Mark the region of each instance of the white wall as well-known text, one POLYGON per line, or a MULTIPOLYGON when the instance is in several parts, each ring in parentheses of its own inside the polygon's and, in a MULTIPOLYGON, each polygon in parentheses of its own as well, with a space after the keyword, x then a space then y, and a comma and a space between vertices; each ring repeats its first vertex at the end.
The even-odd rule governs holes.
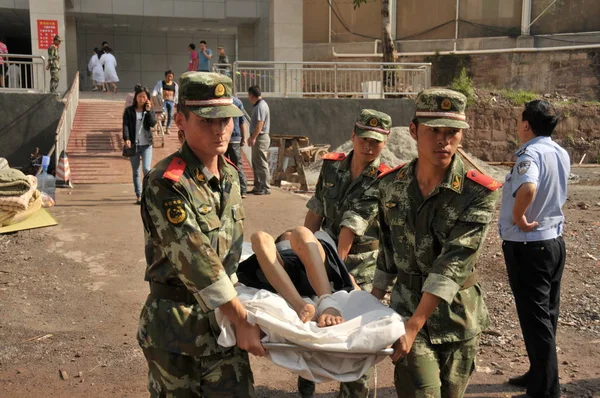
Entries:
POLYGON ((230 62, 235 61, 235 36, 221 36, 213 34, 184 34, 172 33, 134 34, 114 30, 98 31, 86 31, 79 28, 77 38, 79 72, 84 78, 82 86, 84 90, 91 89, 92 83, 91 78, 87 77, 87 64, 91 56, 94 47, 101 47, 102 41, 108 41, 117 60, 117 71, 120 80, 119 85, 120 91, 130 91, 138 82, 150 88, 164 77, 164 72, 169 69, 173 70, 177 79, 179 75, 187 70, 189 59, 188 45, 193 42, 198 49, 200 40, 208 41, 208 47, 214 52, 212 61, 216 62, 218 58, 217 45, 223 45, 228 53, 230 62))

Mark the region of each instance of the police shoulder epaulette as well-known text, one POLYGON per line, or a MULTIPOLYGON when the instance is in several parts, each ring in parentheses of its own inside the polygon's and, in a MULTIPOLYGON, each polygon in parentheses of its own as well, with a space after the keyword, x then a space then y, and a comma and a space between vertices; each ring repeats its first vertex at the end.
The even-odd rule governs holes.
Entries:
POLYGON ((345 159, 346 158, 346 154, 345 153, 329 152, 322 156, 323 161, 324 160, 328 160, 341 161, 345 159))
POLYGON ((224 156, 225 159, 227 163, 228 163, 235 168, 235 169, 239 171, 237 165, 231 161, 228 157, 224 156))
POLYGON ((179 182, 185 170, 186 166, 186 162, 182 160, 182 159, 178 157, 174 157, 165 171, 163 175, 163 178, 169 179, 175 182, 179 182))
POLYGON ((487 175, 481 173, 476 170, 471 170, 466 173, 467 178, 483 186, 492 191, 499 189, 503 184, 497 181, 491 177, 487 175))
POLYGON ((382 173, 378 176, 378 180, 379 179, 398 170, 402 168, 407 164, 405 163, 402 164, 394 168, 389 168, 389 166, 385 166, 388 167, 388 170, 382 173))
POLYGON ((380 173, 384 173, 392 169, 391 168, 391 167, 383 163, 381 163, 378 169, 379 174, 380 173))

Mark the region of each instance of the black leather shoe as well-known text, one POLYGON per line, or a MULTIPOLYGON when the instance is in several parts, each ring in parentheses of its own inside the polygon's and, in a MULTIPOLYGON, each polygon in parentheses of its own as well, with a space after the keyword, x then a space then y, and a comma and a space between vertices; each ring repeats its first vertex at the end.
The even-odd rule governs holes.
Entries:
POLYGON ((509 378, 508 383, 508 384, 521 387, 526 387, 527 385, 527 374, 522 374, 524 375, 521 375, 509 378))
POLYGON ((511 397, 513 398, 534 398, 526 394, 519 394, 521 395, 515 395, 511 397))
POLYGON ((262 191, 257 191, 253 194, 256 195, 269 195, 272 193, 268 190, 264 190, 262 191))

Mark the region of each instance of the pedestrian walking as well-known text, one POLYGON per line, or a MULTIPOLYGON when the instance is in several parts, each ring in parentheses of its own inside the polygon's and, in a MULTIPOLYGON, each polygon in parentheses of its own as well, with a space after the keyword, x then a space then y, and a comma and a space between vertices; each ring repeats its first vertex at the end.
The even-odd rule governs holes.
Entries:
MULTIPOLYGON (((322 229, 335 243, 340 258, 344 261, 354 283, 362 289, 370 292, 375 272, 379 243, 379 229, 377 217, 377 201, 363 201, 366 193, 378 183, 377 176, 390 169, 381 160, 380 155, 386 144, 392 124, 392 118, 387 114, 370 109, 363 109, 358 116, 352 130, 351 137, 353 148, 349 153, 326 153, 313 198, 308 201, 304 226, 314 233, 322 229)), ((340 397, 368 398, 370 371, 359 380, 340 384, 340 397)), ((298 388, 302 397, 311 397, 314 393, 316 385, 312 382, 299 377, 298 388)))
POLYGON ((194 43, 190 43, 188 47, 188 51, 190 52, 190 58, 188 67, 187 71, 197 71, 198 69, 198 54, 196 50, 196 47, 194 43))
POLYGON ((101 64, 100 63, 100 58, 102 54, 100 50, 97 47, 93 49, 93 54, 90 59, 88 63, 88 70, 91 74, 93 82, 93 91, 106 91, 105 85, 105 81, 104 72, 101 64))
POLYGON ((167 117, 165 134, 171 134, 170 130, 173 120, 174 112, 178 99, 179 85, 174 80, 174 74, 171 69, 165 72, 165 79, 157 82, 152 92, 152 96, 160 96, 163 100, 163 109, 164 113, 167 117))
POLYGON ((564 227, 564 216, 562 209, 567 198, 567 185, 570 173, 570 161, 568 153, 550 138, 559 120, 555 109, 546 101, 533 101, 526 104, 517 124, 517 134, 522 145, 515 154, 517 160, 510 173, 506 176, 499 219, 499 228, 508 276, 513 295, 529 360, 529 370, 523 375, 511 378, 508 383, 526 388, 526 394, 518 397, 555 398, 561 396, 556 349, 556 335, 559 310, 561 280, 566 258, 565 243, 562 237, 564 227))
POLYGON ((254 188, 250 193, 257 195, 266 195, 270 194, 270 174, 268 158, 268 152, 270 145, 270 112, 269 107, 262 97, 259 86, 253 86, 248 89, 248 97, 253 106, 253 108, 250 125, 250 136, 248 140, 248 144, 252 149, 252 165, 254 177, 254 188))
POLYGON ((62 41, 59 35, 53 37, 53 42, 48 49, 48 63, 46 69, 50 71, 51 80, 50 81, 50 92, 53 93, 58 94, 57 91, 59 83, 60 65, 59 47, 62 41))
POLYGON ((116 71, 117 63, 116 59, 112 53, 112 48, 108 47, 104 49, 104 53, 100 59, 100 63, 104 68, 105 81, 107 89, 109 92, 108 84, 113 88, 113 92, 116 94, 118 90, 117 83, 119 82, 119 78, 116 71))
POLYGON ((475 171, 467 171, 456 151, 462 139, 463 130, 469 128, 465 117, 466 97, 455 91, 443 89, 428 89, 420 93, 416 100, 416 114, 410 126, 410 133, 417 143, 418 158, 381 175, 375 194, 378 199, 378 215, 380 222, 380 253, 371 294, 380 299, 392 288, 390 306, 404 318, 406 334, 396 342, 392 360, 395 364, 394 382, 398 396, 437 397, 462 398, 475 366, 478 337, 490 324, 489 316, 477 278, 476 262, 494 214, 500 183, 475 171))
POLYGON ((152 397, 254 397, 253 377, 247 352, 261 356, 265 353, 260 341, 260 328, 248 322, 245 310, 237 297, 234 285, 237 281, 236 272, 242 251, 244 211, 239 193, 237 172, 224 156, 232 129, 232 117, 242 116, 241 111, 232 104, 232 80, 220 74, 188 72, 181 75, 178 108, 174 121, 185 134, 185 141, 179 150, 159 162, 145 178, 141 211, 145 234, 147 266, 144 279, 150 283, 150 292, 141 313, 137 338, 148 364, 148 388, 152 397), (235 325, 237 346, 229 349, 217 343, 218 327, 214 312, 216 308, 235 325))
POLYGON ((212 51, 207 47, 206 41, 202 40, 200 43, 198 54, 199 63, 198 64, 198 71, 205 72, 210 72, 210 61, 213 55, 212 51))
POLYGON ((150 96, 146 88, 139 85, 136 85, 134 93, 133 104, 125 109, 123 116, 123 139, 125 148, 124 155, 128 156, 131 164, 134 188, 136 196, 136 204, 140 204, 142 185, 140 175, 140 160, 142 166, 144 177, 149 171, 151 166, 153 137, 151 129, 156 125, 156 118, 150 102, 150 96))
MULTIPOLYGON (((242 152, 242 148, 246 142, 246 131, 244 117, 240 116, 241 117, 234 117, 233 122, 234 126, 231 138, 227 150, 226 155, 237 168, 240 181, 240 189, 242 198, 246 198, 247 194, 247 182, 244 170, 243 171, 242 152)), ((232 96, 233 104, 238 107, 243 115, 245 112, 243 104, 236 96, 232 96)))

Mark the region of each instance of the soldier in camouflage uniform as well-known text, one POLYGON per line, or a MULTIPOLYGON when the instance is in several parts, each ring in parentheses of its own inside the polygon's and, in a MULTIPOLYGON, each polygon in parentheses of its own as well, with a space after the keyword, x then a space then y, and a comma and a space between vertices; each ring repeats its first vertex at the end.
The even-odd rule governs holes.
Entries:
POLYGON ((174 120, 186 139, 178 151, 159 162, 144 178, 141 212, 145 231, 147 268, 145 278, 150 284, 150 292, 140 316, 138 341, 148 362, 148 388, 152 397, 174 396, 179 397, 221 396, 254 397, 253 378, 246 350, 256 355, 265 355, 260 340, 260 329, 246 321, 246 312, 237 298, 235 288, 237 266, 242 252, 244 211, 242 205, 237 171, 224 156, 233 127, 232 118, 242 115, 231 99, 231 79, 220 74, 189 72, 181 75, 178 110, 174 120), (234 324, 237 336, 237 348, 223 348, 216 343, 219 333, 214 311, 218 307, 234 324))
POLYGON ((392 286, 391 307, 408 320, 405 322, 406 334, 397 341, 392 359, 395 363, 395 383, 398 395, 402 397, 453 398, 462 397, 474 368, 478 336, 490 323, 481 288, 477 281, 475 264, 492 219, 501 184, 475 171, 467 171, 456 151, 461 141, 463 129, 469 128, 465 115, 466 97, 454 91, 441 89, 430 89, 420 93, 416 101, 416 116, 410 126, 411 135, 417 142, 418 158, 381 175, 375 192, 379 202, 378 216, 380 221, 380 250, 372 294, 381 299, 392 286))
POLYGON ((48 48, 48 63, 46 69, 50 71, 51 80, 50 81, 50 92, 56 93, 58 86, 59 82, 60 64, 59 47, 62 40, 60 36, 56 35, 53 40, 53 44, 48 48))
MULTIPOLYGON (((360 202, 366 191, 376 183, 378 175, 388 170, 387 166, 382 163, 379 156, 384 147, 392 125, 391 117, 384 113, 368 109, 363 109, 356 121, 352 135, 353 149, 349 154, 339 153, 329 153, 323 157, 324 161, 316 187, 315 195, 307 204, 308 210, 305 221, 305 227, 315 232, 322 228, 337 244, 338 252, 358 285, 364 290, 370 290, 375 271, 379 243, 378 241, 379 231, 377 221, 373 216, 377 209, 377 203, 360 202)), ((339 397, 368 397, 369 373, 357 382, 342 383, 339 397)), ((299 378, 299 388, 302 396, 311 396, 315 385, 299 378)))

